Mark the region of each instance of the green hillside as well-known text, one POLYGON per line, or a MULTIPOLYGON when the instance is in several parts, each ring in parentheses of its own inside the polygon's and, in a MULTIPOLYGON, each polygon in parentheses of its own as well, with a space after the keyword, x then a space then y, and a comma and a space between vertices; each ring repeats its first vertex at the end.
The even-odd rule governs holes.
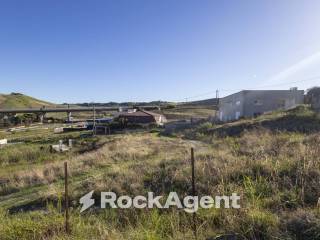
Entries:
POLYGON ((43 106, 55 106, 54 104, 40 100, 18 93, 13 93, 6 95, 4 94, 0 94, 0 109, 4 109, 23 108, 39 108, 43 106))

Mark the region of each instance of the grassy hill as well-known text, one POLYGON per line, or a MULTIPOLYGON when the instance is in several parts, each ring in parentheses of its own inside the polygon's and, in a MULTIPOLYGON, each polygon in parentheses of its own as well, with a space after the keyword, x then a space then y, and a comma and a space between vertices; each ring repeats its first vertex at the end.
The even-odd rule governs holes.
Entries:
POLYGON ((216 137, 240 137, 245 131, 254 130, 262 128, 267 129, 272 131, 293 132, 304 134, 310 134, 320 132, 320 114, 314 111, 308 105, 302 105, 286 111, 276 111, 264 114, 256 118, 244 118, 237 121, 220 124, 214 124, 210 122, 205 122, 203 121, 196 125, 191 125, 183 129, 179 129, 170 134, 175 134, 189 138, 200 140, 209 139, 216 137))
POLYGON ((211 99, 206 99, 194 101, 189 102, 185 103, 181 103, 181 105, 188 106, 205 106, 213 108, 217 108, 216 107, 218 104, 218 99, 216 98, 209 98, 211 99))
POLYGON ((320 213, 319 209, 320 183, 320 116, 304 105, 295 109, 267 114, 255 119, 245 119, 235 122, 215 125, 206 121, 169 137, 160 134, 144 132, 82 138, 80 133, 53 134, 50 129, 34 130, 32 137, 29 132, 12 135, 11 141, 24 142, 24 144, 9 145, 1 149, 0 162, 0 239, 32 239, 36 240, 51 239, 69 240, 73 239, 152 240, 193 240, 191 219, 191 215, 173 208, 167 210, 157 209, 104 209, 93 208, 80 215, 79 197, 95 189, 94 199, 98 200, 100 191, 113 191, 120 195, 146 195, 149 191, 165 196, 175 190, 181 197, 191 193, 190 170, 190 147, 194 147, 196 162, 196 187, 198 196, 230 195, 237 192, 241 197, 241 209, 225 209, 221 208, 201 209, 196 213, 196 220, 199 240, 215 239, 222 234, 236 234, 239 239, 253 240, 264 239, 308 240, 319 239, 320 227, 320 213), (70 182, 71 222, 72 232, 69 236, 64 233, 63 226, 63 161, 69 161, 70 182), (66 143, 69 138, 74 139, 74 147, 70 152, 62 153, 50 152, 50 145, 63 138, 66 143))
POLYGON ((162 112, 166 117, 169 121, 178 120, 190 120, 191 118, 200 119, 200 118, 205 119, 214 116, 215 111, 212 107, 208 106, 196 105, 193 106, 189 105, 177 105, 176 107, 172 108, 163 109, 162 112))
POLYGON ((217 109, 218 102, 216 98, 211 98, 213 99, 208 99, 183 103, 174 104, 168 105, 170 107, 164 108, 163 107, 162 112, 166 117, 169 121, 178 120, 190 120, 191 118, 196 119, 207 119, 214 116, 217 109))
POLYGON ((4 109, 23 108, 39 108, 43 106, 49 107, 50 106, 55 106, 54 104, 44 101, 25 95, 18 93, 12 93, 7 95, 5 94, 0 94, 0 109, 4 109))

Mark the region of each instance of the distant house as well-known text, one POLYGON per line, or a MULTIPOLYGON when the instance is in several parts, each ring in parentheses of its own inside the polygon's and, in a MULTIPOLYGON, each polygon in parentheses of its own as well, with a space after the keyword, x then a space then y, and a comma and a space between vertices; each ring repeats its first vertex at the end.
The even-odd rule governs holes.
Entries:
POLYGON ((244 90, 234 94, 224 97, 219 100, 219 106, 218 117, 220 121, 228 121, 237 120, 242 117, 255 117, 267 112, 282 109, 286 110, 294 107, 304 102, 304 90, 298 90, 297 88, 293 88, 289 90, 244 90))
POLYGON ((119 113, 118 117, 117 117, 119 121, 120 121, 127 124, 151 124, 153 123, 159 125, 163 125, 166 121, 166 119, 164 115, 148 111, 142 110, 136 110, 138 111, 130 112, 123 112, 119 113))

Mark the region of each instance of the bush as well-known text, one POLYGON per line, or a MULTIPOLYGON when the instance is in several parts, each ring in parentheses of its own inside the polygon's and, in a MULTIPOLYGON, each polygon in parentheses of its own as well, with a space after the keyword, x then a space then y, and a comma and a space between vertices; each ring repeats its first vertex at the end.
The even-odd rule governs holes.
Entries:
POLYGON ((287 214, 284 219, 283 224, 285 226, 285 230, 288 231, 291 237, 297 240, 313 240, 320 239, 320 217, 311 212, 306 210, 299 209, 299 210, 291 214, 287 214))
POLYGON ((208 131, 214 127, 214 124, 210 122, 204 122, 206 123, 202 123, 197 127, 197 131, 199 131, 199 132, 204 134, 210 132, 208 131))
POLYGON ((247 214, 247 215, 243 217, 240 221, 239 232, 240 230, 241 235, 245 237, 245 239, 255 240, 258 239, 260 240, 275 239, 279 236, 279 230, 278 228, 279 220, 277 216, 269 212, 264 211, 255 209, 250 209, 247 214))

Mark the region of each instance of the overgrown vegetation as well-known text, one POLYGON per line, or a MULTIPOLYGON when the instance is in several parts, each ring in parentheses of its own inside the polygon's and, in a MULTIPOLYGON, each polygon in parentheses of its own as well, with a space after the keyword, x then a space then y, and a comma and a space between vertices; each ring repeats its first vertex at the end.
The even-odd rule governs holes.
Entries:
POLYGON ((1 212, 0 223, 0 239, 147 239, 193 239, 191 223, 191 215, 173 208, 169 210, 140 210, 134 209, 118 210, 100 210, 94 208, 82 214, 79 213, 79 197, 90 191, 112 191, 118 194, 135 195, 145 195, 149 190, 163 196, 174 190, 182 197, 191 193, 190 174, 190 146, 194 147, 196 155, 196 183, 198 195, 209 195, 213 196, 235 192, 241 195, 241 209, 204 209, 197 212, 198 239, 212 239, 222 234, 237 234, 239 239, 320 239, 320 211, 319 207, 320 187, 320 150, 319 117, 307 108, 302 107, 285 113, 280 112, 262 116, 254 120, 246 120, 221 126, 203 122, 195 128, 179 132, 178 137, 166 137, 153 133, 141 133, 117 135, 80 140, 74 152, 67 154, 54 154, 42 149, 43 142, 32 142, 27 145, 14 148, 1 149, 0 161, 3 169, 0 173, 1 184, 0 201, 1 212), (70 187, 72 208, 71 220, 72 235, 65 235, 63 228, 63 160, 69 160, 71 179, 70 187), (14 161, 14 156, 19 156, 19 152, 24 153, 26 158, 21 157, 14 161), (87 151, 81 151, 89 146, 95 146, 87 151), (242 130, 234 132, 235 127, 242 130), (6 192, 5 189, 15 189, 6 192))

